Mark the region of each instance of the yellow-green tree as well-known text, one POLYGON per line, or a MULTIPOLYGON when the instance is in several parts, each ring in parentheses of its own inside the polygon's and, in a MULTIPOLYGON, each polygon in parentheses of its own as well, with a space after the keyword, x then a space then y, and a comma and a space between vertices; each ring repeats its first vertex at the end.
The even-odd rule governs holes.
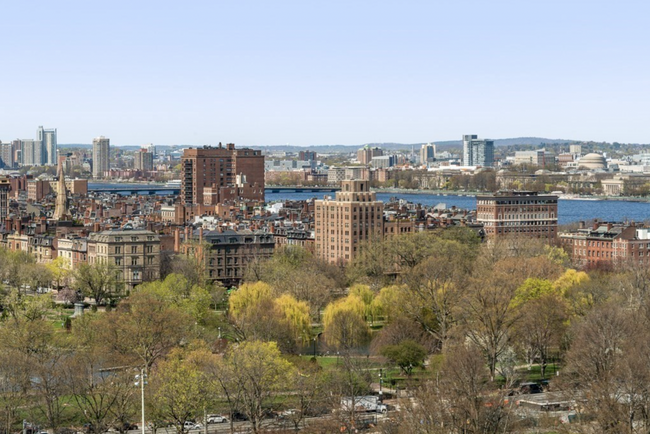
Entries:
POLYGON ((241 408, 243 412, 249 419, 253 432, 259 433, 265 407, 272 404, 273 400, 277 393, 289 387, 294 369, 293 365, 282 357, 276 343, 272 342, 249 341, 236 346, 231 347, 224 357, 224 362, 230 366, 234 383, 241 393, 241 408))
POLYGON ((406 290, 405 286, 391 285, 381 289, 373 301, 373 310, 378 316, 383 316, 386 321, 391 321, 401 314, 403 312, 402 308, 403 296, 406 290))
POLYGON ((51 274, 52 278, 54 284, 57 289, 63 286, 67 285, 69 278, 71 275, 71 270, 70 261, 66 258, 62 256, 58 256, 58 257, 46 265, 47 268, 51 274))
POLYGON ((239 289, 231 293, 229 300, 229 312, 232 317, 239 318, 246 315, 250 309, 262 301, 271 299, 273 294, 271 286, 263 282, 243 284, 239 289))
POLYGON ((366 307, 361 298, 355 295, 348 295, 348 296, 331 303, 326 308, 323 315, 324 334, 327 343, 337 350, 342 350, 346 351, 365 343, 369 337, 370 331, 368 325, 364 319, 364 315, 366 307))
POLYGON ((554 294, 559 295, 552 282, 545 279, 529 278, 524 281, 522 285, 517 288, 514 298, 512 302, 514 307, 517 307, 531 300, 537 299, 541 297, 554 294))
POLYGON ((351 287, 348 294, 356 296, 362 300, 364 304, 364 316, 366 320, 370 319, 369 320, 374 323, 375 317, 378 313, 376 308, 378 307, 374 302, 375 298, 375 294, 368 285, 356 284, 351 287))
POLYGON ((592 281, 588 274, 582 271, 578 271, 573 269, 568 269, 557 279, 553 283, 554 288, 568 301, 570 308, 571 315, 582 316, 591 310, 596 303, 598 296, 598 288, 594 288, 592 284, 598 285, 600 282, 592 281))
POLYGON ((209 388, 210 383, 205 381, 205 370, 206 362, 212 355, 206 349, 196 349, 188 351, 177 348, 170 353, 166 359, 159 364, 151 376, 154 393, 153 399, 160 415, 164 418, 172 422, 178 434, 182 434, 186 432, 184 425, 185 421, 193 420, 203 414, 205 407, 212 392, 209 388))
POLYGON ((564 295, 571 289, 589 281, 590 279, 588 274, 582 271, 578 271, 574 269, 567 269, 560 277, 553 282, 553 285, 555 289, 564 295))
POLYGON ((291 295, 285 294, 276 298, 271 286, 263 282, 258 282, 254 284, 244 284, 236 291, 231 294, 229 302, 231 323, 236 332, 242 340, 248 339, 278 342, 284 351, 296 351, 299 339, 309 339, 310 326, 309 305, 303 301, 299 301, 291 295))
POLYGON ((198 285, 192 283, 184 276, 177 274, 170 274, 162 281, 148 282, 136 288, 136 292, 149 293, 155 296, 155 297, 180 308, 194 318, 197 323, 203 324, 207 318, 210 312, 210 306, 212 302, 212 297, 208 290, 198 285))
POLYGON ((275 304, 290 327, 296 340, 300 339, 307 340, 310 338, 310 331, 311 327, 309 307, 306 302, 297 300, 291 295, 285 294, 274 300, 275 304))

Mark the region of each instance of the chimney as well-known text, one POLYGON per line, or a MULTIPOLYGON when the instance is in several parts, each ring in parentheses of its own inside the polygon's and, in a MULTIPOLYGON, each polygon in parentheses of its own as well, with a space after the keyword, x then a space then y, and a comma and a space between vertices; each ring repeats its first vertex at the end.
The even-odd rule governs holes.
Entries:
POLYGON ((607 223, 607 230, 608 232, 611 231, 612 227, 613 227, 612 223, 607 223))
POLYGON ((180 229, 177 227, 174 232, 174 252, 176 253, 180 252, 180 229))
POLYGON ((189 242, 190 238, 189 231, 189 226, 185 226, 184 231, 184 236, 185 242, 189 242))
POLYGON ((580 221, 579 224, 579 229, 585 229, 586 224, 585 221, 580 221))

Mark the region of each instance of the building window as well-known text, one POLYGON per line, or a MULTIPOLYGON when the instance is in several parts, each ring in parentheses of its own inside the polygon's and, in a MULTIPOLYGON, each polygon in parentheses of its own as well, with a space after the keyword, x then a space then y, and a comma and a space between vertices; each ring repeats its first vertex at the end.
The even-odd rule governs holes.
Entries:
POLYGON ((136 257, 132 257, 131 260, 131 265, 135 266, 138 265, 138 258, 136 257))

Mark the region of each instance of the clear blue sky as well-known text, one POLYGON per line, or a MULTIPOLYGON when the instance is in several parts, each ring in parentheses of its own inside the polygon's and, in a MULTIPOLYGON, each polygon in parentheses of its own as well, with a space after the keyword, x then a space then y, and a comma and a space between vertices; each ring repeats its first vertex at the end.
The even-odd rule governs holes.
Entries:
POLYGON ((648 31, 649 1, 535 1, 529 0, 507 1, 258 1, 55 1, 3 1, 0 12, 0 139, 33 138, 37 125, 59 129, 59 143, 90 143, 95 136, 106 135, 113 144, 213 144, 220 141, 248 145, 279 144, 360 144, 370 142, 416 142, 457 139, 471 133, 490 138, 527 136, 650 143, 650 35, 648 31))

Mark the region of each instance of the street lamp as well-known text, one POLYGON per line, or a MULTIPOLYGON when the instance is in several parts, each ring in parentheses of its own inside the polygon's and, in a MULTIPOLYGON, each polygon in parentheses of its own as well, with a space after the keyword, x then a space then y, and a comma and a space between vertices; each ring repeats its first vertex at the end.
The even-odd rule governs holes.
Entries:
POLYGON ((142 430, 142 434, 145 434, 145 410, 144 387, 147 382, 147 374, 145 374, 144 369, 141 369, 140 374, 135 376, 135 385, 140 386, 141 390, 141 402, 142 430))
POLYGON ((383 378, 383 370, 381 367, 379 370, 379 398, 380 402, 382 401, 382 397, 383 391, 382 392, 383 378))
POLYGON ((317 344, 319 338, 322 334, 322 332, 314 336, 313 341, 313 357, 316 358, 317 344))

